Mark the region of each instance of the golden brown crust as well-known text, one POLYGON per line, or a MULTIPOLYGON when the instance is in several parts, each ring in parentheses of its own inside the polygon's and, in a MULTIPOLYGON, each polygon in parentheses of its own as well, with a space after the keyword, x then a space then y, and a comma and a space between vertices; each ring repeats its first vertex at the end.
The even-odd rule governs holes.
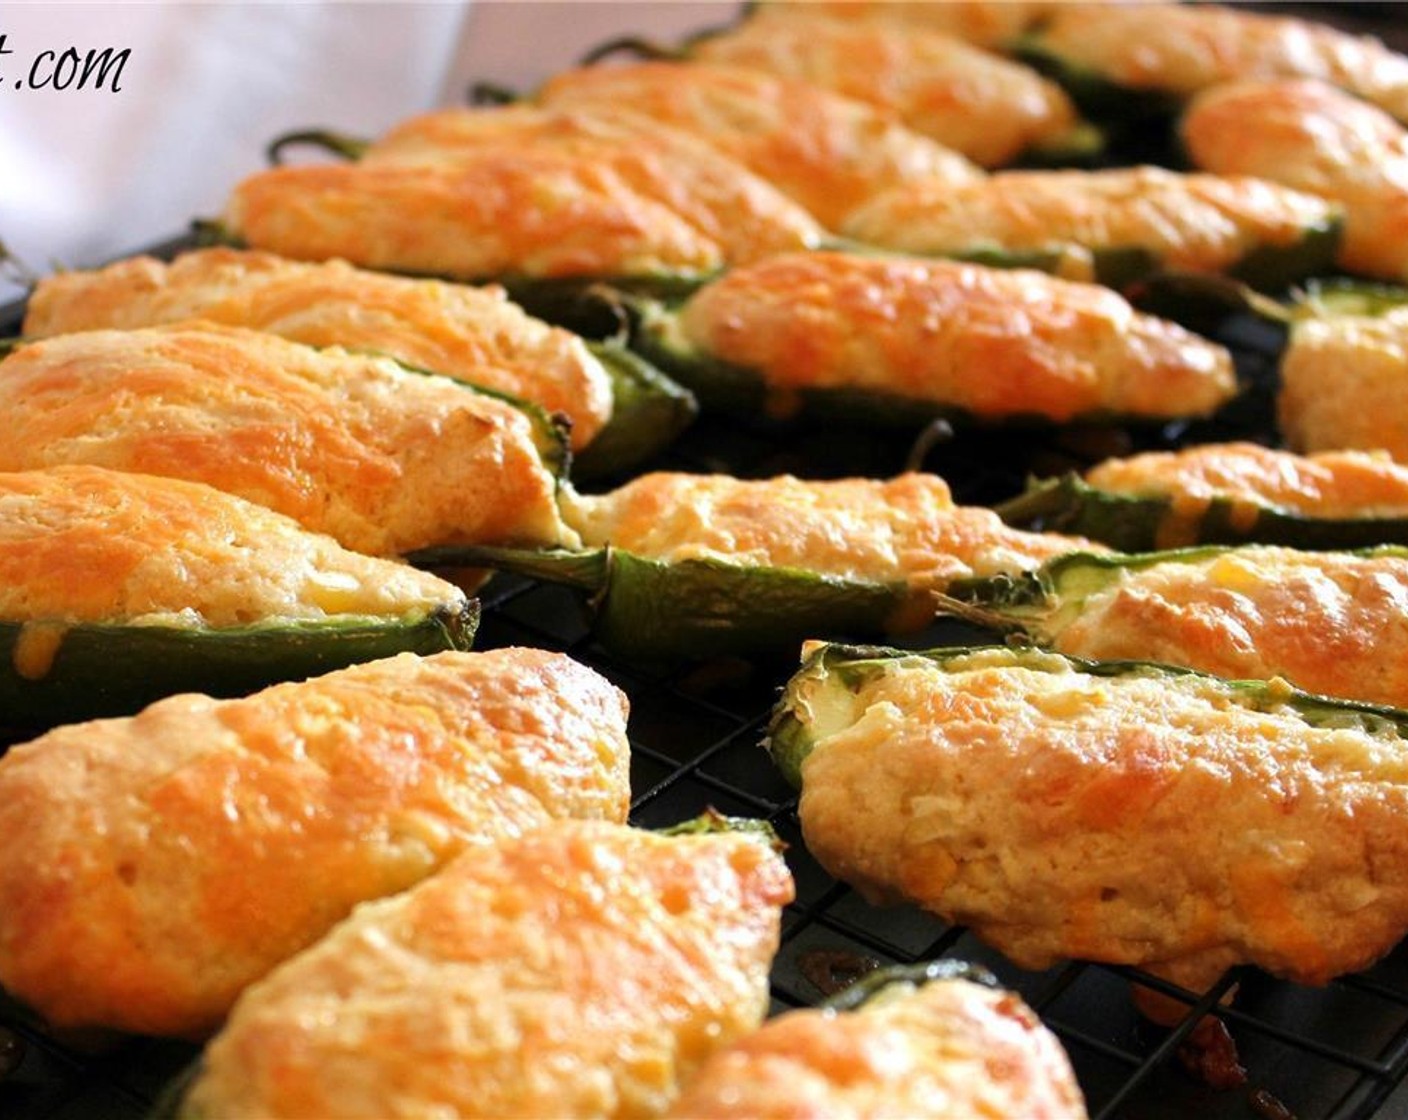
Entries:
POLYGON ((1344 206, 1346 221, 1337 263, 1349 271, 1396 281, 1408 278, 1408 132, 1389 115, 1330 86, 1310 81, 1240 82, 1212 89, 1196 98, 1181 121, 1182 140, 1195 164, 1225 175, 1257 175, 1334 200, 1344 206))
POLYGON ((1301 983, 1318 983, 1365 967, 1396 944, 1408 926, 1408 757, 1390 731, 1377 738, 1353 726, 1311 728, 1287 710, 1252 711, 1230 702, 1227 684, 1208 678, 1093 677, 1053 662, 1046 672, 1012 665, 1015 654, 997 649, 943 670, 916 658, 869 681, 853 699, 814 720, 818 743, 804 763, 800 814, 809 850, 834 873, 875 897, 910 899, 974 930, 1022 967, 1040 968, 1067 957, 1127 963, 1200 989, 1233 964, 1248 962, 1301 983))
POLYGON ((609 113, 625 110, 694 135, 739 162, 801 204, 825 225, 836 229, 849 211, 879 192, 924 177, 955 184, 979 177, 981 172, 961 155, 905 127, 872 105, 842 97, 811 84, 738 67, 657 62, 623 66, 599 66, 574 69, 551 79, 537 95, 543 104, 609 113))
POLYGON ((441 167, 383 165, 284 167, 254 175, 237 186, 223 216, 230 233, 253 247, 301 260, 341 258, 367 268, 436 275, 472 281, 502 277, 627 276, 665 272, 707 273, 725 263, 721 248, 670 210, 638 192, 614 169, 559 152, 491 150, 441 167))
POLYGON ((1295 245, 1309 229, 1330 227, 1340 216, 1336 205, 1262 179, 1179 174, 1150 166, 1093 172, 1075 171, 1006 172, 971 183, 916 182, 885 193, 850 216, 842 229, 848 236, 904 252, 958 256, 990 248, 1061 253, 1061 274, 1073 279, 1095 279, 1094 253, 1103 249, 1144 248, 1169 268, 1220 273, 1239 263, 1253 248, 1295 245))
POLYGON ((813 253, 780 256, 731 273, 700 290, 681 310, 681 329, 687 342, 715 358, 757 371, 773 390, 854 387, 948 405, 988 419, 1035 414, 1060 422, 1088 414, 1167 416, 1204 414, 1224 403, 1235 390, 1231 358, 1225 350, 1167 322, 1139 313, 1114 292, 1029 271, 1003 271, 943 261, 813 253))
POLYGON ((1041 34, 1042 43, 1063 60, 1086 67, 1124 86, 1161 90, 1184 96, 1227 82, 1289 78, 1315 79, 1336 85, 1408 122, 1408 58, 1389 50, 1377 38, 1355 36, 1325 24, 1214 5, 1126 4, 1054 4, 1052 18, 1041 34))
POLYGON ((706 62, 746 67, 804 80, 889 111, 911 128, 933 138, 988 168, 1006 163, 1028 148, 1061 139, 1077 123, 1074 108, 1059 88, 1027 69, 941 33, 913 27, 850 22, 771 11, 758 14, 737 28, 700 42, 692 55, 706 62))
POLYGON ((41 280, 28 301, 23 333, 30 338, 105 328, 130 329, 195 319, 265 331, 308 345, 384 353, 408 364, 459 378, 535 402, 572 420, 573 447, 585 446, 610 417, 612 404, 610 378, 578 337, 529 317, 497 287, 481 288, 391 276, 354 268, 338 260, 314 265, 285 260, 271 254, 214 248, 185 253, 168 265, 147 256, 128 259, 99 270, 61 272, 41 280))
POLYGON ((902 580, 918 591, 940 589, 955 578, 1028 570, 1063 552, 1100 547, 1080 538, 1008 529, 989 509, 954 506, 947 485, 936 476, 910 473, 885 482, 866 479, 804 481, 786 475, 764 480, 742 480, 728 476, 653 472, 601 497, 576 497, 566 504, 564 515, 589 546, 610 545, 635 554, 668 561, 713 557, 744 565, 800 569, 874 582, 902 580))
POLYGON ((1051 643, 1063 653, 1099 660, 1136 659, 1183 665, 1233 679, 1266 679, 1279 675, 1306 691, 1408 708, 1408 558, 1392 554, 1366 555, 1248 546, 1207 559, 1124 571, 1116 583, 1088 596, 1078 617, 1055 627, 1051 643))
POLYGON ((629 796, 625 698, 603 678, 562 655, 511 649, 485 653, 407 654, 225 702, 188 694, 161 701, 134 718, 70 725, 10 751, 0 761, 0 836, 6 850, 26 855, 0 865, 0 977, 6 989, 58 1025, 100 1025, 147 1033, 196 1034, 216 1026, 240 989, 318 937, 361 900, 387 895, 420 880, 468 846, 511 837, 561 816, 624 820, 629 796))
POLYGON ((848 1120, 901 1116, 910 1118, 1019 1117, 1029 1120, 1082 1120, 1087 1115, 1068 1060, 1057 1041, 1019 996, 962 980, 942 980, 918 988, 899 984, 874 997, 853 1015, 807 1009, 786 1013, 713 1057, 669 1112, 670 1117, 750 1120, 798 1120, 804 1116, 848 1120))
POLYGON ((462 605, 464 593, 425 572, 349 552, 328 537, 312 534, 287 518, 204 485, 84 466, 0 474, 0 617, 8 621, 113 622, 146 621, 177 625, 225 627, 272 619, 317 619, 336 615, 423 616, 437 607, 462 605))
POLYGON ((1086 482, 1100 490, 1134 496, 1167 496, 1175 498, 1183 511, 1191 516, 1215 498, 1247 503, 1318 518, 1408 517, 1408 468, 1397 464, 1384 452, 1345 451, 1303 456, 1246 442, 1194 446, 1175 452, 1155 452, 1103 462, 1086 473, 1086 482))
POLYGON ((792 0, 765 0, 760 6, 770 14, 823 15, 832 19, 895 24, 915 27, 951 35, 982 46, 994 48, 1005 46, 1029 29, 1059 4, 1059 0, 947 0, 939 3, 917 3, 912 0, 806 0, 802 4, 792 0))
POLYGON ((670 838, 603 824, 563 823, 467 856, 405 895, 363 908, 319 944, 249 991, 207 1053, 203 1073, 188 1099, 191 1113, 229 1117, 597 1116, 630 1118, 659 1115, 687 1078, 714 1050, 756 1026, 768 1006, 767 973, 779 936, 780 906, 792 898, 792 883, 782 860, 761 843, 737 834, 670 838))
POLYGON ((445 379, 410 373, 386 359, 310 349, 260 332, 198 324, 129 331, 95 331, 57 337, 23 346, 0 363, 0 403, 10 430, 0 450, 0 470, 22 470, 67 463, 86 463, 207 483, 270 507, 360 552, 387 556, 454 540, 554 543, 572 539, 557 517, 553 478, 541 464, 529 419, 516 409, 445 379))
POLYGON ((1408 310, 1404 308, 1376 317, 1340 315, 1296 323, 1281 363, 1281 387, 1277 400, 1277 420, 1289 446, 1304 453, 1337 449, 1383 450, 1402 463, 1408 459, 1408 310))
MULTIPOLYGON (((742 165, 686 133, 616 108, 585 112, 519 107, 504 109, 445 109, 404 121, 367 150, 361 163, 365 167, 473 168, 503 157, 513 162, 528 154, 562 160, 565 167, 581 166, 595 175, 615 175, 634 195, 658 205, 683 221, 729 264, 745 263, 775 253, 816 247, 824 231, 804 209, 742 165)), ((534 184, 524 205, 544 206, 544 191, 534 184)))

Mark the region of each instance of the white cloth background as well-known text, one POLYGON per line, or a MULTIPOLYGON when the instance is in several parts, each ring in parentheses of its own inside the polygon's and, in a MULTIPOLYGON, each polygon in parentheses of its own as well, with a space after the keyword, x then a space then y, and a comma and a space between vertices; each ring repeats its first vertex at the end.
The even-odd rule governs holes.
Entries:
MULTIPOLYGON (((264 166, 264 145, 281 132, 324 125, 359 135, 375 135, 402 117, 442 104, 459 103, 473 79, 525 89, 575 61, 583 51, 616 34, 640 33, 671 41, 692 30, 725 21, 739 9, 733 2, 647 3, 486 0, 438 3, 0 3, 0 30, 9 54, 0 55, 0 240, 35 271, 96 264, 181 232, 194 217, 216 215, 233 183, 264 166), (117 90, 29 89, 19 84, 40 52, 131 49, 117 90)), ((0 282, 0 302, 20 292, 0 282)))

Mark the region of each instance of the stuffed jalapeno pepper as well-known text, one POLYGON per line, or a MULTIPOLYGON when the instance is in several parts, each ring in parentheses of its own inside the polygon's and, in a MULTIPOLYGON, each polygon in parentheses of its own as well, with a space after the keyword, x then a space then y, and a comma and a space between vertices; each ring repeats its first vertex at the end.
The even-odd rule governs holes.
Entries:
POLYGON ((204 482, 270 507, 363 553, 388 556, 450 540, 559 544, 576 540, 557 517, 555 472, 566 459, 561 434, 540 410, 514 405, 446 377, 420 374, 385 358, 307 347, 256 331, 205 324, 178 324, 141 330, 80 332, 22 345, 0 363, 0 404, 10 429, 0 448, 0 470, 21 470, 70 463, 86 463, 204 482))
POLYGON ((606 343, 590 343, 529 316, 507 300, 503 290, 391 276, 354 268, 341 261, 304 264, 264 253, 214 248, 186 252, 168 265, 149 257, 131 258, 100 270, 59 272, 40 281, 28 301, 23 330, 28 339, 103 328, 131 329, 194 319, 264 331, 315 347, 337 346, 374 353, 532 402, 571 421, 571 443, 580 473, 583 461, 614 469, 657 450, 687 423, 693 411, 687 394, 656 374, 644 378, 639 360, 606 343))
POLYGON ((1173 452, 1155 452, 1101 462, 1081 476, 1073 473, 1030 483, 1026 492, 995 507, 1002 519, 1017 527, 1080 534, 1129 553, 1162 550, 1206 543, 1261 543, 1324 549, 1362 548, 1378 544, 1408 544, 1408 470, 1382 452, 1342 451, 1303 456, 1248 442, 1196 446, 1173 452))
POLYGON ((1147 166, 1097 171, 1012 171, 965 183, 918 179, 874 198, 848 217, 840 229, 853 239, 908 253, 977 258, 997 264, 1008 254, 1013 260, 1051 258, 1053 271, 1070 279, 1094 280, 1119 288, 1164 270, 1225 274, 1265 289, 1283 289, 1298 280, 1332 270, 1343 219, 1338 205, 1265 179, 1181 174, 1147 166))
POLYGON ((1082 420, 1155 420, 1207 415, 1228 401, 1237 390, 1231 357, 1225 349, 1164 320, 1137 312, 1115 292, 1026 270, 1002 270, 949 261, 818 252, 782 255, 726 274, 678 304, 638 300, 639 321, 631 345, 697 393, 702 405, 786 417, 804 410, 845 418, 917 427, 940 414, 970 421, 1064 423, 1082 420))
POLYGON ((0 757, 0 836, 7 850, 25 855, 0 864, 0 985, 52 1024, 198 1037, 217 1027, 242 989, 323 935, 361 902, 393 894, 424 879, 467 849, 474 864, 494 842, 506 842, 561 817, 623 822, 629 800, 625 697, 602 677, 561 654, 511 648, 485 653, 404 654, 229 701, 191 694, 168 698, 129 718, 67 725, 0 757))
POLYGON ((575 587, 588 594, 597 637, 607 646, 639 659, 687 660, 726 655, 794 655, 800 640, 818 633, 874 636, 919 630, 934 617, 935 593, 962 576, 1023 571, 1064 552, 1090 546, 1079 538, 1010 530, 989 510, 955 505, 944 481, 932 475, 907 474, 886 482, 864 479, 808 481, 786 476, 760 480, 664 472, 647 475, 601 496, 563 492, 563 517, 584 542, 581 550, 454 547, 414 554, 415 562, 483 565, 575 587))
POLYGON ((1180 124, 1182 140, 1195 165, 1218 174, 1259 176, 1330 199, 1344 208, 1345 226, 1336 261, 1344 271, 1384 280, 1408 281, 1408 133, 1400 122, 1387 113, 1329 85, 1312 81, 1245 81, 1212 88, 1191 103, 1180 124))
POLYGON ((847 212, 883 191, 922 178, 958 184, 982 177, 979 169, 960 154, 907 127, 876 106, 844 96, 803 81, 736 66, 657 61, 634 64, 577 68, 551 78, 535 95, 537 103, 566 110, 638 114, 689 133, 736 160, 798 202, 829 229, 838 229, 847 212))
POLYGON ((1307 691, 1408 708, 1408 548, 1388 546, 1356 552, 1309 552, 1273 546, 1248 545, 1234 548, 1212 546, 1125 556, 1070 553, 1026 574, 950 584, 948 595, 1064 654, 1102 660, 1132 659, 1181 665, 1231 678, 1284 678, 1307 691))
POLYGON ((1281 682, 1233 682, 1164 666, 1085 662, 1035 650, 955 649, 916 653, 833 646, 815 649, 786 688, 771 725, 769 749, 801 792, 799 812, 808 849, 826 868, 873 900, 910 901, 971 929, 1022 967, 1043 968, 1068 957, 1133 965, 1200 992, 1233 965, 1248 963, 1300 983, 1317 984, 1366 967, 1393 948, 1408 929, 1408 879, 1402 854, 1408 842, 1408 715, 1400 711, 1307 695, 1281 682))
POLYGON ((647 1117, 661 1115, 708 1056, 757 1025, 768 1007, 768 969, 780 937, 781 907, 793 898, 792 880, 780 856, 759 835, 719 828, 667 835, 599 822, 557 822, 463 857, 411 891, 361 909, 317 944, 247 991, 208 1051, 175 1116, 273 1118, 454 1115, 461 1117, 647 1117))
POLYGON ((984 971, 946 959, 924 965, 894 967, 871 973, 819 1008, 786 1012, 712 1057, 667 1115, 678 1118, 783 1119, 807 1113, 836 1118, 892 1116, 939 1120, 964 1116, 1025 1117, 1034 1120, 1082 1120, 1086 1115, 1079 1089, 1061 1045, 1017 994, 1000 990, 984 971))
POLYGON ((0 474, 0 727, 8 731, 135 711, 164 695, 192 690, 228 696, 404 651, 427 653, 469 647, 479 610, 457 587, 400 564, 358 555, 278 514, 204 485, 85 466, 0 474))

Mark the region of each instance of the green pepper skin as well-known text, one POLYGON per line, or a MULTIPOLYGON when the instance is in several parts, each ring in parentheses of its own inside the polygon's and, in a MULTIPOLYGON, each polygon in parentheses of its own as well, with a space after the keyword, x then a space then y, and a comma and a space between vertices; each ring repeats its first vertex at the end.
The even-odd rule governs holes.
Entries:
POLYGON ((219 696, 242 695, 281 681, 300 679, 403 652, 423 654, 471 648, 479 617, 479 603, 471 599, 461 609, 441 608, 420 617, 394 620, 355 616, 315 621, 275 621, 239 627, 211 628, 152 625, 76 624, 54 630, 58 645, 48 669, 40 676, 27 675, 17 668, 27 657, 16 649, 33 640, 34 626, 0 621, 0 726, 9 729, 46 728, 62 722, 131 714, 163 696, 192 691, 219 696))
POLYGON ((882 968, 866 973, 820 1004, 820 1008, 841 1012, 856 1011, 888 988, 897 985, 920 987, 933 981, 962 980, 992 988, 1000 987, 996 977, 983 967, 956 959, 941 959, 907 965, 898 965, 882 968))
POLYGON ((773 711, 764 745, 783 775, 796 788, 802 788, 802 766, 815 744, 807 719, 808 705, 801 700, 804 689, 815 695, 816 686, 837 687, 855 694, 870 680, 900 661, 920 659, 931 661, 943 668, 956 661, 996 650, 1002 652, 1014 666, 1049 672, 1057 662, 1089 676, 1104 678, 1135 676, 1174 679, 1192 676, 1216 683, 1233 703, 1253 712, 1292 709, 1307 726, 1330 728, 1358 727, 1370 734, 1408 739, 1408 711, 1356 701, 1333 699, 1301 691, 1281 681, 1232 681, 1190 669, 1144 661, 1095 661, 1038 650, 1003 647, 950 647, 918 651, 889 648, 830 644, 812 650, 785 688, 773 711))
POLYGON ((610 420, 587 447, 578 453, 574 461, 574 474, 581 478, 597 478, 618 475, 662 452, 693 422, 699 412, 695 396, 618 342, 588 342, 588 347, 606 369, 612 383, 613 409, 610 420))
POLYGON ((1014 56, 1061 86, 1085 116, 1094 121, 1121 124, 1140 122, 1147 128, 1156 121, 1170 126, 1184 104, 1182 99, 1161 91, 1129 87, 1113 81, 1094 69, 1074 63, 1052 50, 1038 33, 1020 37, 1008 47, 1014 56))
POLYGON ((416 552, 407 558, 419 566, 481 566, 572 587, 587 593, 595 638, 616 655, 637 662, 681 663, 718 657, 764 658, 794 655, 803 640, 820 634, 839 633, 881 636, 918 628, 933 618, 928 596, 912 592, 905 584, 849 580, 794 568, 751 567, 718 559, 691 559, 666 563, 612 548, 578 551, 452 546, 416 552))
POLYGON ((1174 499, 1166 496, 1136 497, 1093 488, 1077 474, 1072 473, 1052 479, 1031 482, 1024 493, 994 508, 1008 525, 1088 537, 1125 552, 1143 552, 1202 544, 1274 544, 1314 551, 1368 548, 1388 544, 1408 544, 1408 518, 1378 517, 1348 518, 1316 518, 1245 501, 1216 497, 1194 512, 1176 511, 1174 499))

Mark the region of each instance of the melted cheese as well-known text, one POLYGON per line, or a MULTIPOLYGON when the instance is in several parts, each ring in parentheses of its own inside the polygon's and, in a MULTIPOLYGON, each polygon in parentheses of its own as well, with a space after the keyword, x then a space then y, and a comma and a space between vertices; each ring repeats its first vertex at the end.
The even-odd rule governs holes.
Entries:
POLYGON ((1281 362, 1281 387, 1277 402, 1277 418, 1289 446, 1307 452, 1344 448, 1387 451, 1395 460, 1408 461, 1408 324, 1407 307, 1381 316, 1340 316, 1297 323, 1281 362))
POLYGON ((624 110, 690 133, 739 162, 801 204, 826 226, 835 228, 852 208, 879 192, 917 179, 935 179, 948 184, 970 181, 982 174, 963 156, 903 126, 873 106, 831 93, 811 84, 736 67, 656 62, 625 66, 578 68, 552 78, 537 96, 545 105, 604 113, 624 110))
POLYGON ((308 348, 265 334, 207 324, 133 331, 98 331, 62 336, 24 346, 0 363, 0 400, 10 431, 0 450, 0 470, 21 470, 67 463, 84 463, 204 482, 277 510, 357 551, 385 556, 452 541, 553 543, 572 540, 557 517, 554 480, 540 462, 530 422, 522 412, 444 378, 411 374, 388 360, 308 348))
MULTIPOLYGON (((1062 60, 1093 71, 1121 85, 1187 96, 1216 85, 1243 79, 1307 78, 1334 84, 1408 122, 1408 59, 1369 36, 1358 37, 1320 23, 1210 5, 1149 4, 1128 6, 1116 4, 1057 4, 1040 38, 1045 48, 1062 60)), ((1253 118, 1243 128, 1253 133, 1261 123, 1253 118)))
POLYGON ((641 1118, 659 1115, 709 1054, 757 1025, 768 1007, 767 971, 779 940, 780 906, 793 898, 792 883, 782 860, 761 843, 738 834, 669 838, 623 827, 569 822, 465 856, 430 881, 395 899, 361 909, 329 937, 251 990, 209 1050, 187 1104, 195 1113, 235 1118, 333 1116, 585 1116, 641 1118))
POLYGON ((945 35, 913 27, 895 27, 763 12, 736 28, 699 42, 691 55, 705 62, 745 67, 807 81, 890 112, 913 129, 988 167, 1008 163, 1025 149, 1062 138, 1076 124, 1075 110, 1059 88, 1025 68, 945 35))
POLYGON ((849 1015, 810 1009, 787 1012, 712 1058, 667 1115, 678 1118, 757 1120, 788 1120, 802 1116, 842 1118, 883 1117, 1021 1117, 1048 1120, 1084 1120, 1086 1115, 1078 1086, 1061 1046, 1019 996, 962 980, 944 980, 916 988, 896 983, 849 1015))
POLYGON ((1408 280, 1408 132, 1387 114, 1329 86, 1307 81, 1245 82, 1214 88, 1193 102, 1181 122, 1182 139, 1196 165, 1221 174, 1260 176, 1335 200, 1345 208, 1346 224, 1337 262, 1348 271, 1391 280, 1408 280))
MULTIPOLYGON (((1408 752, 1394 732, 1308 726, 1289 709, 1250 710, 1227 683, 1208 678, 1094 677, 997 649, 942 669, 923 658, 896 663, 858 688, 848 720, 818 731, 815 748, 804 764, 800 815, 809 850, 829 869, 873 897, 910 899, 973 931, 1023 967, 1043 968, 1067 956, 1137 965, 1200 990, 1233 964, 1248 962, 1306 984, 1363 968, 1398 943, 1408 922, 1408 752)), ((842 687, 813 679, 793 708, 805 721, 813 693, 842 687)))
POLYGON ((111 622, 226 627, 279 619, 319 619, 339 615, 415 618, 441 607, 457 608, 465 602, 462 591, 424 572, 347 551, 330 538, 310 533, 285 517, 203 485, 77 465, 42 471, 0 474, 0 619, 27 622, 111 622))
POLYGON ((242 988, 318 938, 361 901, 400 891, 430 874, 468 846, 505 840, 560 816, 624 821, 629 799, 625 697, 604 679, 560 654, 513 649, 418 658, 407 654, 225 702, 188 694, 161 701, 133 718, 70 725, 10 751, 0 761, 0 840, 27 858, 0 864, 0 982, 55 1025, 102 1025, 128 1031, 191 1034, 216 1026, 242 988))
POLYGON ((28 302, 23 333, 30 338, 105 328, 130 329, 194 319, 265 331, 316 347, 338 346, 387 354, 401 361, 530 400, 571 417, 574 447, 585 446, 609 418, 612 404, 610 378, 579 338, 524 314, 498 287, 484 289, 390 276, 353 268, 340 261, 305 265, 266 254, 218 248, 186 253, 169 265, 149 257, 130 258, 100 270, 60 272, 41 280, 28 302))
POLYGON ((1102 462, 1086 474, 1086 482, 1102 491, 1135 496, 1169 496, 1198 505, 1219 498, 1320 518, 1408 517, 1408 468, 1394 463, 1384 452, 1327 452, 1307 457, 1243 442, 1192 447, 1178 452, 1158 452, 1102 462))
POLYGON ((389 164, 287 167, 259 173, 236 186, 223 218, 231 233, 251 246, 301 260, 341 258, 364 267, 476 280, 504 276, 624 276, 665 272, 710 272, 725 263, 721 247, 660 203, 639 193, 614 169, 561 152, 492 150, 433 167, 389 164))
POLYGON ((1115 584, 1086 598, 1078 616, 1056 629, 1050 638, 1062 653, 1103 660, 1138 659, 1184 665, 1234 679, 1283 677, 1307 691, 1408 708, 1408 556, 1391 554, 1361 555, 1248 546, 1197 562, 1172 561, 1123 573, 1115 584))
POLYGON ((1230 398, 1236 387, 1229 353, 1173 324, 1139 313, 1114 292, 1026 271, 1003 271, 950 262, 814 253, 782 256, 733 272, 700 290, 680 311, 680 328, 687 342, 710 356, 756 371, 773 389, 856 387, 945 404, 988 419, 1033 413, 1059 422, 1095 412, 1156 417, 1208 413, 1230 398))
POLYGON ((1162 265, 1186 270, 1220 272, 1231 268, 1255 248, 1292 246, 1310 229, 1328 226, 1339 216, 1338 208, 1324 200, 1258 179, 1175 174, 1152 166, 1095 172, 1069 171, 1010 172, 962 185, 921 180, 886 193, 851 216, 843 229, 848 236, 898 250, 922 254, 957 255, 987 249, 1055 251, 1064 254, 1071 279, 1094 279, 1092 253, 1106 249, 1139 248, 1150 251, 1162 265))
MULTIPOLYGON (((729 264, 745 263, 774 253, 816 247, 825 235, 814 219, 801 207, 745 167, 688 134, 614 108, 604 112, 571 112, 517 107, 510 110, 445 109, 405 121, 368 149, 362 160, 364 168, 405 167, 470 170, 504 158, 512 162, 526 155, 542 156, 569 168, 581 166, 595 175, 614 175, 638 198, 647 200, 683 221, 729 264)), ((543 204, 534 196, 529 205, 543 204)))
POLYGON ((917 590, 941 588, 955 578, 1027 570, 1060 553, 1093 546, 1078 538, 1009 529, 990 510, 954 506, 946 483, 934 476, 908 473, 888 482, 860 479, 823 482, 784 477, 746 482, 729 476, 657 473, 644 476, 601 497, 576 496, 564 503, 564 515, 588 546, 609 546, 667 562, 711 557, 749 566, 799 569, 870 582, 904 581, 917 590))

